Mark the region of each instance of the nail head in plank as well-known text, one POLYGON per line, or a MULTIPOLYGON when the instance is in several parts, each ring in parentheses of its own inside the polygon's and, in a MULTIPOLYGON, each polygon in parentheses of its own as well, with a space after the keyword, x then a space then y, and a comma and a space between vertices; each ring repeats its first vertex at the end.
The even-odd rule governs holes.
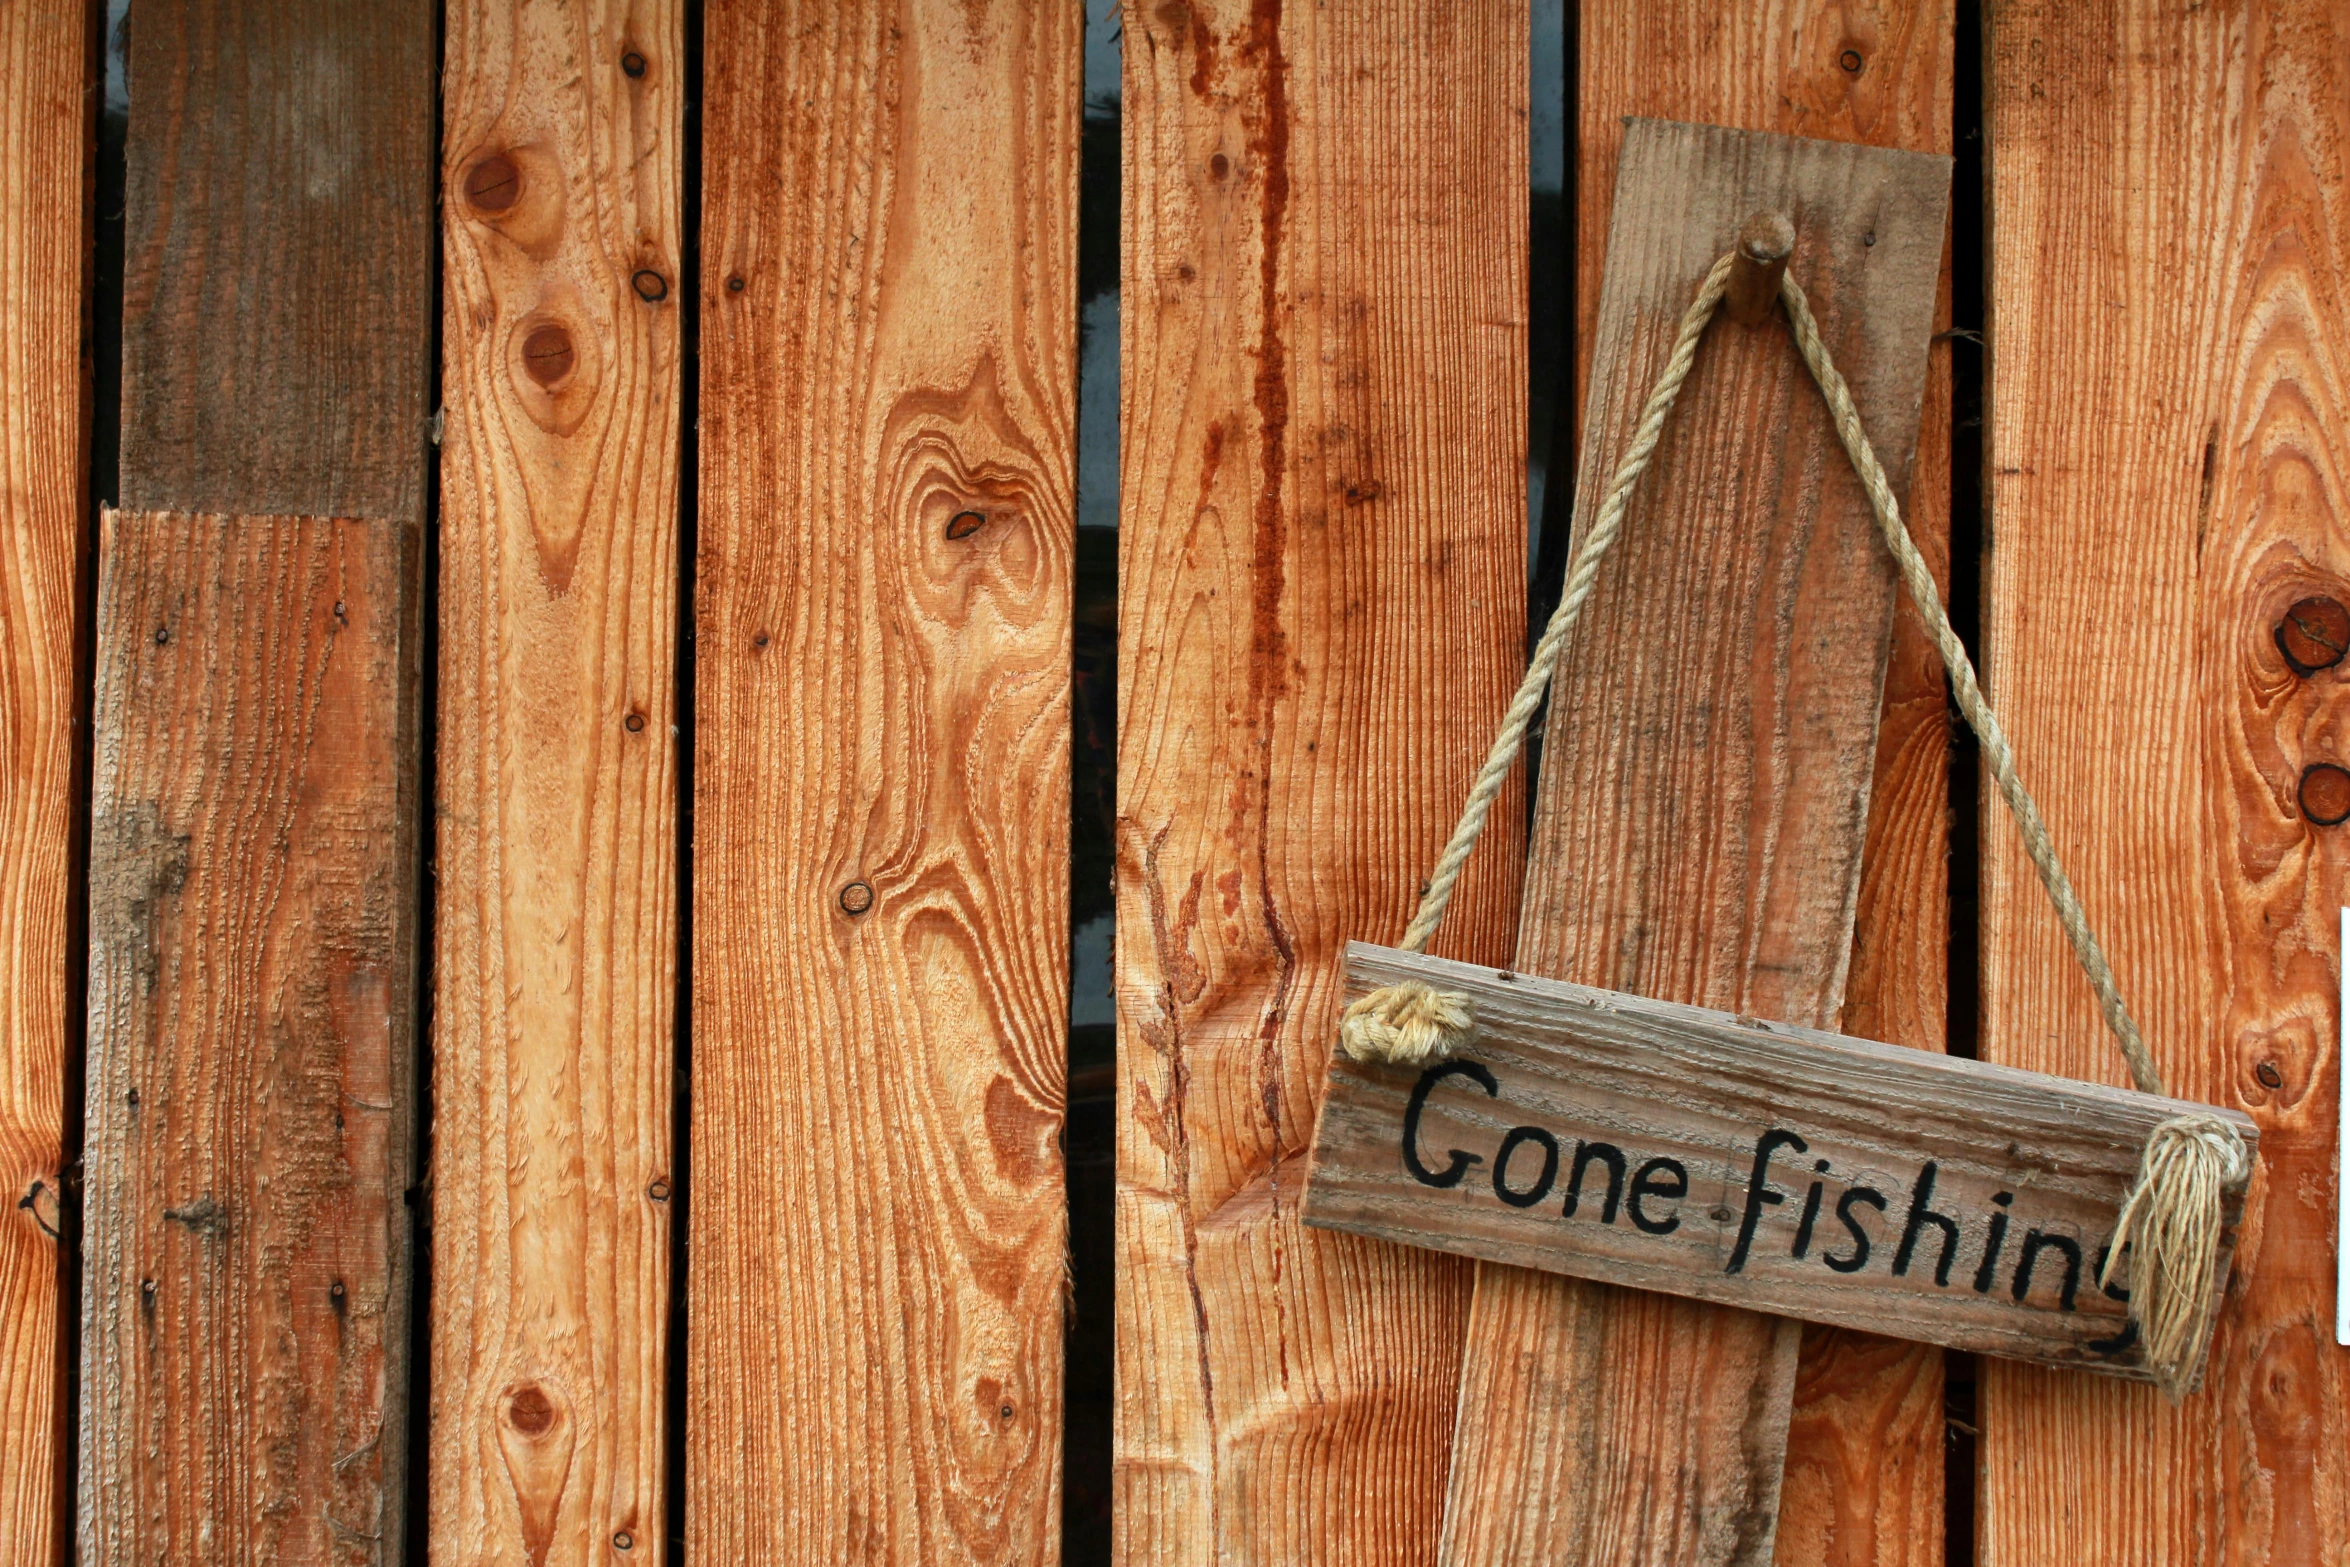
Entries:
POLYGON ((409 1292, 413 963, 416 908, 417 528, 395 523, 108 512, 101 542, 90 878, 89 1055, 81 1389, 80 1560, 101 1567, 177 1559, 301 1564, 341 1559, 351 1533, 381 1539, 383 1560, 398 1560, 403 1521, 409 1292))
POLYGON ((667 281, 678 270, 682 140, 682 7, 674 2, 537 7, 462 0, 448 7, 444 101, 444 437, 441 446, 436 957, 431 1551, 436 1558, 503 1567, 606 1560, 623 1532, 635 1564, 658 1563, 665 1548, 664 1458, 677 931, 675 692, 680 325, 667 281), (561 373, 530 353, 541 333, 561 338, 561 373))
MULTIPOLYGON (((1866 503, 1788 336, 1722 324, 1712 328, 1553 690, 1518 969, 1816 1027, 1835 1021, 1850 950, 1891 609, 1891 579, 1866 503), (1690 626, 1660 658, 1650 627, 1690 626)), ((1769 1562, 1799 1336, 1789 1323, 1489 1266, 1479 1271, 1447 1510, 1445 1560, 1466 1563, 1509 1550, 1557 1561, 1769 1562)), ((1911 467, 1943 241, 1948 158, 1637 119, 1626 124, 1593 357, 1578 496, 1601 493, 1697 282, 1755 211, 1785 210, 1797 231, 1792 261, 1898 490, 1911 467)))

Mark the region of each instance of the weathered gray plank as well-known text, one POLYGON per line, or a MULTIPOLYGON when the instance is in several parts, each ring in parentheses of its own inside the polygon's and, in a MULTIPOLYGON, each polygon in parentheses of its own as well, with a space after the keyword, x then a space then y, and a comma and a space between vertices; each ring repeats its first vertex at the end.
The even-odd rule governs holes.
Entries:
MULTIPOLYGON (((1554 688, 1516 967, 1590 984, 1812 1026, 1835 1023, 1851 944, 1892 591, 1866 503, 1782 322, 1749 327, 1719 320, 1711 329, 1554 688)), ((1465 1355, 1443 1554, 1447 1563, 1764 1563, 1770 1560, 1799 1333, 1789 1324, 1690 1302, 1483 1267, 1465 1355)), ((1708 268, 1757 210, 1785 211, 1797 232, 1790 270, 1804 285, 1896 487, 1907 487, 1943 242, 1949 160, 1937 156, 1635 119, 1626 131, 1598 314, 1577 498, 1581 527, 1614 470, 1682 313, 1708 268)))
POLYGON ((435 5, 413 0, 191 0, 139 7, 126 27, 131 126, 127 145, 120 500, 125 509, 412 520, 422 515, 430 340, 435 5))
MULTIPOLYGON (((2134 1092, 1356 943, 1347 950, 1347 998, 1404 978, 1472 994, 1478 1010, 1477 1043, 1463 1058, 1423 1071, 1334 1060, 1303 1205, 1306 1223, 1501 1262, 2011 1358, 2145 1379, 2123 1294, 2093 1282, 2149 1130, 2168 1117, 2203 1107, 2134 1092)), ((2231 1196, 2221 1278, 2242 1204, 2231 1196)), ((2254 1123, 2230 1110, 2249 1141, 2254 1123)))

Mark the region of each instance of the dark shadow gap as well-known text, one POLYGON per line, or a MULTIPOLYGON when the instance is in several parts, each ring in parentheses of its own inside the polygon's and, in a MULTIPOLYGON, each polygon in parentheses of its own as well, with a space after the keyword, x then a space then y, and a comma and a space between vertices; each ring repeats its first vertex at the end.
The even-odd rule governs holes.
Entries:
MULTIPOLYGON (((418 596, 418 687, 416 805, 418 816, 413 995, 413 1113, 409 1182, 403 1194, 410 1228, 411 1257, 401 1559, 411 1567, 426 1567, 429 1543, 432 1251, 431 1151, 432 1147, 438 808, 439 593, 441 548, 442 319, 443 274, 439 224, 435 222, 428 251, 429 298, 426 406, 433 410, 420 447, 425 468, 418 596)), ((434 214, 441 212, 445 21, 438 7, 434 8, 431 183, 434 214)))
MULTIPOLYGON (((1986 394, 1987 262, 1989 199, 1983 89, 1983 18, 1979 0, 1956 0, 1953 87, 1952 287, 1950 520, 1951 530, 1949 614, 1957 634, 1979 666, 1982 571, 1989 538, 1983 479, 1986 394)), ((1981 1026, 1980 877, 1983 820, 1979 744, 1954 706, 1950 715, 1949 933, 1946 970, 1947 1048, 1954 1057, 1978 1058, 1981 1026)), ((1945 1560, 1948 1567, 1970 1567, 1976 1558, 1976 1514, 1980 1460, 1977 1357, 1953 1351, 1945 1356, 1945 1560)))
POLYGON ((60 1563, 75 1562, 79 1467, 83 1161, 87 1099, 89 847, 91 835, 99 518, 119 493, 127 129, 126 0, 94 0, 90 13, 90 78, 101 86, 92 96, 91 161, 86 174, 86 260, 83 332, 86 490, 74 585, 73 732, 64 968, 65 1008, 62 1035, 64 1082, 60 1107, 58 1261, 59 1451, 57 1457, 60 1563))
POLYGON ((1105 1567, 1111 1559, 1115 1270, 1116 1037, 1113 993, 1118 583, 1118 354, 1121 235, 1121 32, 1115 0, 1087 0, 1077 248, 1078 340, 1078 435, 1071 692, 1069 936, 1071 957, 1067 1113, 1063 1136, 1069 1227, 1069 1289, 1064 1343, 1062 1533, 1066 1567, 1105 1567))
POLYGON ((667 1560, 675 1565, 685 1560, 688 1381, 688 1288, 692 1046, 695 610, 698 533, 698 339, 702 293, 701 221, 703 5, 689 0, 684 9, 679 79, 684 93, 678 301, 680 307, 678 476, 677 481, 675 681, 672 704, 676 819, 675 868, 676 949, 673 1033, 672 1157, 669 1178, 670 1257, 666 1352, 664 1364, 663 1492, 667 1560))
MULTIPOLYGON (((1579 8, 1574 0, 1537 0, 1533 8, 1530 137, 1556 136, 1555 184, 1547 178, 1543 154, 1530 148, 1528 327, 1529 576, 1526 643, 1528 656, 1560 600, 1569 556, 1579 452, 1577 358, 1579 8)), ((1547 698, 1529 726, 1525 747, 1525 811, 1531 829, 1548 710, 1547 698)))

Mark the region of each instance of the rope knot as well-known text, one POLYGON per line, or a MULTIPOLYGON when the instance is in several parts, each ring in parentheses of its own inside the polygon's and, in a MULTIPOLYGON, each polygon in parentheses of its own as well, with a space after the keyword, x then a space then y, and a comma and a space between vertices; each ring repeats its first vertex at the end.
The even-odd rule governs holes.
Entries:
POLYGON ((1454 1055, 1474 1038, 1475 1014, 1471 998, 1462 992, 1440 991, 1420 981, 1403 981, 1371 991, 1347 1007, 1341 1020, 1340 1043, 1348 1057, 1359 1062, 1423 1067, 1454 1055))
POLYGON ((2218 1255, 2223 1225, 2223 1194, 2248 1182, 2253 1161, 2237 1127, 2211 1113, 2190 1113, 2159 1123, 2148 1136, 2136 1183, 2122 1209, 2100 1281, 2102 1287, 2121 1269, 2128 1278, 2130 1315, 2139 1328, 2146 1363, 2165 1395, 2175 1401, 2192 1389, 2217 1315, 2218 1255))

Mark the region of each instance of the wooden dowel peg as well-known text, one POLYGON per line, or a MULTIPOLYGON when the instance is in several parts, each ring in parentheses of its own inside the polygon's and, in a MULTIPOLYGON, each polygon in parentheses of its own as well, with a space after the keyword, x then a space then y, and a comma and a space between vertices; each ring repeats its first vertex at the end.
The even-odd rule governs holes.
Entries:
POLYGON ((1726 305, 1732 317, 1745 326, 1756 326, 1767 320, 1778 298, 1781 282, 1795 240, 1791 220, 1783 213, 1766 211, 1754 214, 1743 224, 1735 244, 1735 260, 1726 290, 1726 305))

